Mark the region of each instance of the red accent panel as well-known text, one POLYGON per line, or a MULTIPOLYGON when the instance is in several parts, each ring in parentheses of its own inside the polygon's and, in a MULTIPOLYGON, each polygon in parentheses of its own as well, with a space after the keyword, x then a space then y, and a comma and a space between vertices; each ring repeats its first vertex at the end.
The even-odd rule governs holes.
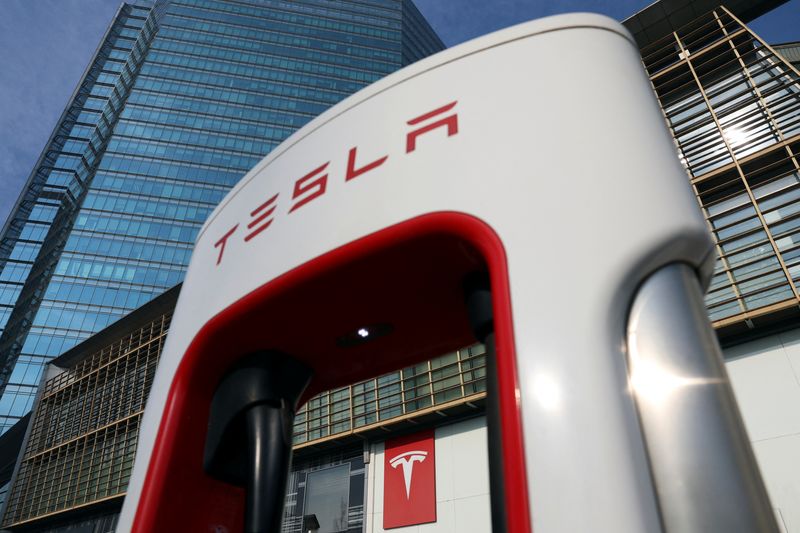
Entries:
POLYGON ((219 379, 236 359, 255 350, 274 349, 292 354, 316 370, 303 402, 314 394, 422 361, 472 343, 461 284, 468 272, 489 269, 494 300, 508 533, 530 533, 530 523, 507 266, 502 242, 490 227, 473 216, 456 213, 436 213, 407 220, 326 253, 270 281, 221 311, 200 329, 181 360, 172 383, 141 494, 133 529, 136 533, 215 530, 240 531, 242 526, 243 491, 208 477, 201 468, 210 401, 219 379), (342 348, 333 340, 363 324, 391 323, 395 332, 360 346, 342 348))
POLYGON ((432 522, 436 521, 435 439, 433 430, 428 430, 386 441, 384 457, 384 501, 383 528, 388 529, 432 522))

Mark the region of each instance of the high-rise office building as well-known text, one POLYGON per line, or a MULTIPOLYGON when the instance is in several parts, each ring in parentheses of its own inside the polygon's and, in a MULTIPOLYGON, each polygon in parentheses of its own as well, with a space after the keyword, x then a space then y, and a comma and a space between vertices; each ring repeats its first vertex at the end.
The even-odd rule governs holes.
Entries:
POLYGON ((208 214, 240 177, 274 147, 319 113, 367 84, 444 47, 411 0, 291 0, 155 0, 122 4, 59 120, 0 236, 0 434, 29 412, 45 363, 182 280, 196 233, 208 214))

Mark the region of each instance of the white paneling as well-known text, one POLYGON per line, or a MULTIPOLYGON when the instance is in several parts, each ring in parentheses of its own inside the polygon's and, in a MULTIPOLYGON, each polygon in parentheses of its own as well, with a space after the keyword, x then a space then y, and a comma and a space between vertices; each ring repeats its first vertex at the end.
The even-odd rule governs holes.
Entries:
POLYGON ((784 333, 780 335, 783 347, 792 366, 795 378, 800 385, 800 329, 796 329, 789 332, 784 333))
POLYGON ((461 424, 452 424, 435 429, 436 480, 436 495, 437 501, 448 501, 454 499, 454 486, 455 470, 457 467, 452 459, 454 451, 454 442, 453 433, 460 430, 461 424))
POLYGON ((758 353, 752 356, 741 357, 728 363, 728 372, 751 439, 755 441, 791 434, 800 433, 800 389, 788 356, 779 343, 770 350, 762 350, 763 343, 758 343, 758 353))
POLYGON ((452 444, 453 486, 453 499, 463 499, 481 495, 488 494, 489 476, 486 425, 485 419, 481 418, 466 422, 463 424, 464 431, 454 433, 450 439, 452 444))
POLYGON ((478 496, 454 500, 455 520, 455 530, 459 533, 487 533, 491 532, 491 516, 487 511, 490 507, 490 502, 488 494, 478 496))
POLYGON ((754 443, 754 449, 774 507, 778 510, 779 517, 782 521, 787 533, 795 533, 800 532, 800 435, 770 439, 754 443))
POLYGON ((383 494, 376 494, 376 479, 382 479, 383 469, 384 443, 380 443, 372 444, 370 448, 370 462, 367 466, 367 481, 365 493, 365 533, 374 533, 374 523, 382 524, 383 494))
POLYGON ((373 508, 376 513, 383 513, 383 490, 384 464, 384 442, 373 445, 373 453, 370 464, 373 473, 372 480, 372 485, 368 486, 368 490, 373 500, 373 508))
POLYGON ((779 336, 769 336, 749 342, 730 347, 724 350, 726 359, 729 361, 744 357, 750 357, 754 355, 771 352, 781 347, 781 342, 779 336))
POLYGON ((800 328, 736 346, 725 350, 728 359, 727 368, 739 406, 750 436, 757 459, 782 531, 786 533, 800 533, 800 328))

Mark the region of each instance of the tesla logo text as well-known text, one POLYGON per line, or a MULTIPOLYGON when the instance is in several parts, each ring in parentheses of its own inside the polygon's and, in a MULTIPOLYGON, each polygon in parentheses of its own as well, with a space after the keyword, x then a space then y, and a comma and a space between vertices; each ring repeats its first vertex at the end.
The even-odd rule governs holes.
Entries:
MULTIPOLYGON (((242 239, 243 243, 248 243, 267 229, 278 216, 277 211, 280 204, 280 192, 265 198, 255 199, 249 210, 249 218, 234 225, 223 232, 213 244, 216 251, 216 265, 220 265, 223 261, 226 245, 231 238, 242 239), (239 231, 242 224, 246 225, 244 231, 239 231)), ((405 121, 410 128, 405 137, 405 156, 417 151, 421 136, 437 130, 443 130, 449 138, 459 132, 458 114, 454 110, 457 100, 449 103, 405 121)), ((330 160, 316 166, 293 182, 288 209, 283 206, 284 216, 291 215, 301 208, 326 194, 331 177, 337 169, 329 169, 330 160)), ((358 153, 358 146, 349 148, 346 166, 343 170, 343 182, 348 183, 377 169, 386 163, 389 158, 388 154, 372 158, 358 153)))
POLYGON ((414 451, 406 452, 398 455, 389 460, 392 467, 396 469, 398 466, 402 466, 402 470, 404 479, 405 486, 406 498, 410 498, 410 491, 412 480, 414 463, 424 461, 427 456, 427 452, 416 450, 414 451))

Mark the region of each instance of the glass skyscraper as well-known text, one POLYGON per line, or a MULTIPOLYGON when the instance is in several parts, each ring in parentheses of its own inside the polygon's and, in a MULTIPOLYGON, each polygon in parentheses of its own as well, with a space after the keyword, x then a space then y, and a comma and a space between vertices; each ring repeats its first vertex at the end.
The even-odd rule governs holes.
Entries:
POLYGON ((122 4, 62 115, 0 235, 0 434, 29 411, 46 362, 181 281, 197 232, 206 217, 238 179, 274 147, 315 116, 353 92, 398 69, 443 48, 441 42, 410 0, 157 0, 122 4))

